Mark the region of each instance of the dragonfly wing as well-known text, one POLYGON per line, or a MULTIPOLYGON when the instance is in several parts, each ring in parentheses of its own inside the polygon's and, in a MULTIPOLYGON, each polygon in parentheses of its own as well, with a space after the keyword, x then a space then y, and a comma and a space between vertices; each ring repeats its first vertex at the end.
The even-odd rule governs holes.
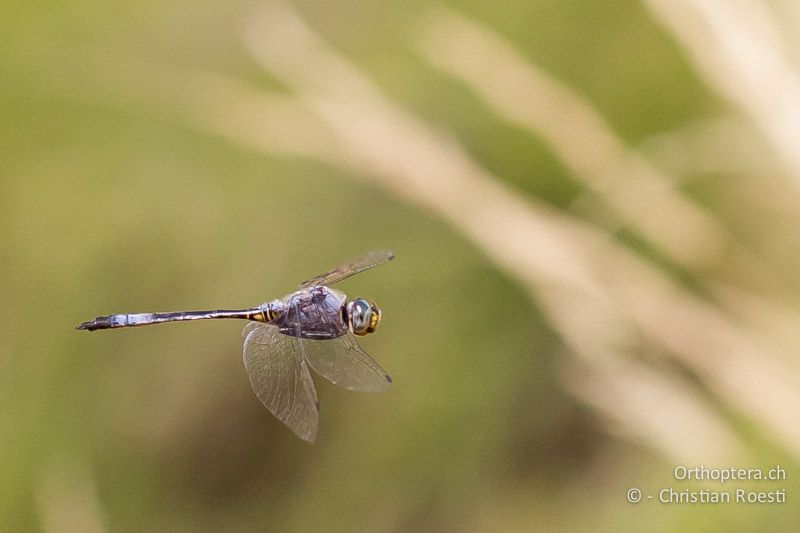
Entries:
POLYGON ((252 322, 246 326, 243 333, 245 336, 243 354, 245 367, 254 392, 271 413, 285 424, 302 439, 312 443, 316 438, 319 422, 319 407, 315 387, 308 368, 301 343, 301 339, 281 334, 276 326, 252 322))
POLYGON ((351 332, 333 339, 317 340, 303 339, 305 357, 310 365, 316 372, 335 384, 350 390, 368 392, 380 392, 385 390, 391 385, 391 378, 358 344, 355 337, 351 332))
POLYGON ((340 265, 329 271, 304 281, 299 284, 299 288, 305 288, 313 286, 328 286, 339 282, 351 276, 363 271, 377 266, 387 262, 394 258, 394 253, 390 251, 374 251, 368 253, 360 258, 350 262, 340 265))

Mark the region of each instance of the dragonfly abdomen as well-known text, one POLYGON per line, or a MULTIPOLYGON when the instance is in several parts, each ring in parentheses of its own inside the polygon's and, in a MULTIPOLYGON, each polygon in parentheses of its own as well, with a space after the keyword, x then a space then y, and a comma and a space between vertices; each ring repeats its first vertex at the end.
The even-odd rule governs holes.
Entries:
POLYGON ((95 319, 79 324, 75 329, 92 331, 102 329, 143 326, 147 325, 177 321, 209 319, 244 319, 265 322, 269 322, 275 318, 274 313, 268 308, 257 307, 252 309, 230 310, 188 311, 155 313, 120 314, 96 317, 95 319))

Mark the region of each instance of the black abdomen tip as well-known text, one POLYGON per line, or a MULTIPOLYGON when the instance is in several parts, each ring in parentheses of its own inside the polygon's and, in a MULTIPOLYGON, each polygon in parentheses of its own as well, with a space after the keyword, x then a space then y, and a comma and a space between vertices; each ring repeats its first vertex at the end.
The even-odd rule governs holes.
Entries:
POLYGON ((112 323, 109 316, 103 317, 98 317, 90 321, 83 322, 74 327, 77 330, 85 330, 92 331, 100 329, 105 329, 113 327, 112 323))

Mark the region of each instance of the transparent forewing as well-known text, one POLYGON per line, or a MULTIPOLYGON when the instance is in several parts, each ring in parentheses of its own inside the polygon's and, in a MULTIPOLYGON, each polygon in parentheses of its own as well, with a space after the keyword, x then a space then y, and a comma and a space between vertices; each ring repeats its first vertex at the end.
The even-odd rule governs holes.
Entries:
POLYGON ((387 262, 394 258, 394 253, 390 251, 373 251, 354 261, 343 264, 329 271, 304 281, 298 285, 300 288, 304 288, 318 285, 323 286, 332 285, 360 272, 369 269, 387 262))
POLYGON ((391 378, 358 344, 354 335, 350 332, 337 338, 324 340, 315 340, 303 339, 304 352, 309 364, 316 372, 335 384, 350 390, 368 392, 380 392, 385 390, 391 385, 391 378))
POLYGON ((243 354, 245 367, 254 392, 271 413, 285 424, 302 439, 312 443, 317 435, 319 420, 319 410, 316 392, 305 358, 302 352, 301 339, 281 334, 276 326, 251 322, 245 328, 243 332, 245 336, 243 354))

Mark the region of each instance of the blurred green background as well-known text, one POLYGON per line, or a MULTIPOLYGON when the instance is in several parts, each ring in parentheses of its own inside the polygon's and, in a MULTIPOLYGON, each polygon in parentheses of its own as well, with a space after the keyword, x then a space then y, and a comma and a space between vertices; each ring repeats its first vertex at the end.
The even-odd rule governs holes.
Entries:
MULTIPOLYGON (((416 2, 297 2, 290 11, 310 28, 326 51, 346 60, 390 105, 455 145, 495 183, 532 209, 594 229, 719 316, 770 353, 738 378, 757 379, 760 364, 789 380, 782 397, 762 382, 763 398, 714 379, 727 360, 693 366, 668 342, 633 342, 610 356, 681 385, 660 396, 646 380, 633 395, 617 395, 615 366, 587 356, 558 318, 558 297, 543 307, 523 265, 492 249, 492 242, 518 241, 535 256, 540 245, 511 224, 484 225, 480 239, 468 226, 470 212, 446 210, 471 188, 442 187, 435 171, 405 193, 402 175, 372 168, 321 112, 313 100, 327 91, 302 77, 327 73, 324 57, 283 55, 289 70, 270 69, 254 50, 253 31, 284 42, 295 34, 268 5, 250 2, 11 2, 0 4, 0 529, 6 531, 586 531, 795 531, 798 520, 800 437, 796 434, 797 316, 800 306, 797 175, 792 164, 781 165, 776 139, 759 127, 759 117, 703 76, 701 54, 682 40, 680 16, 666 17, 658 2, 609 1, 416 2), (393 376, 394 386, 383 395, 352 394, 317 378, 322 426, 315 446, 305 444, 271 416, 251 391, 241 360, 240 322, 216 321, 87 334, 73 331, 74 324, 100 314, 251 306, 289 293, 299 281, 370 249, 394 249, 396 261, 342 283, 347 294, 376 299, 384 313, 381 329, 361 344, 393 376), (503 114, 473 86, 426 59, 422 35, 433 21, 456 17, 487 32, 584 101, 624 145, 670 176, 668 188, 710 216, 732 244, 702 263, 683 263, 650 242, 635 220, 616 216, 606 189, 589 187, 553 145, 503 114), (654 496, 661 488, 729 490, 742 486, 758 490, 786 489, 787 504, 628 504, 625 491, 634 486, 654 496), (787 481, 727 484, 677 482, 672 470, 699 457, 709 466, 784 467, 787 481), (684 412, 709 412, 726 437, 695 454, 682 443, 684 412), (731 260, 733 247, 761 265, 753 270, 731 260), (660 447, 653 426, 676 437, 660 447), (423 201, 426 179, 438 191, 423 201)), ((798 50, 791 7, 754 3, 778 28, 791 82, 798 50)), ((401 162, 422 156, 394 139, 386 143, 401 162)), ((661 308, 665 321, 686 319, 679 308, 661 308)), ((565 232, 557 238, 566 251, 578 246, 565 232)), ((630 288, 646 296, 651 289, 630 278, 630 288)), ((611 311, 626 306, 610 294, 605 303, 611 311)), ((563 120, 558 107, 544 129, 563 120)), ((692 242, 704 250, 705 236, 697 233, 692 242)), ((696 21, 686 3, 686 28, 696 21)))

